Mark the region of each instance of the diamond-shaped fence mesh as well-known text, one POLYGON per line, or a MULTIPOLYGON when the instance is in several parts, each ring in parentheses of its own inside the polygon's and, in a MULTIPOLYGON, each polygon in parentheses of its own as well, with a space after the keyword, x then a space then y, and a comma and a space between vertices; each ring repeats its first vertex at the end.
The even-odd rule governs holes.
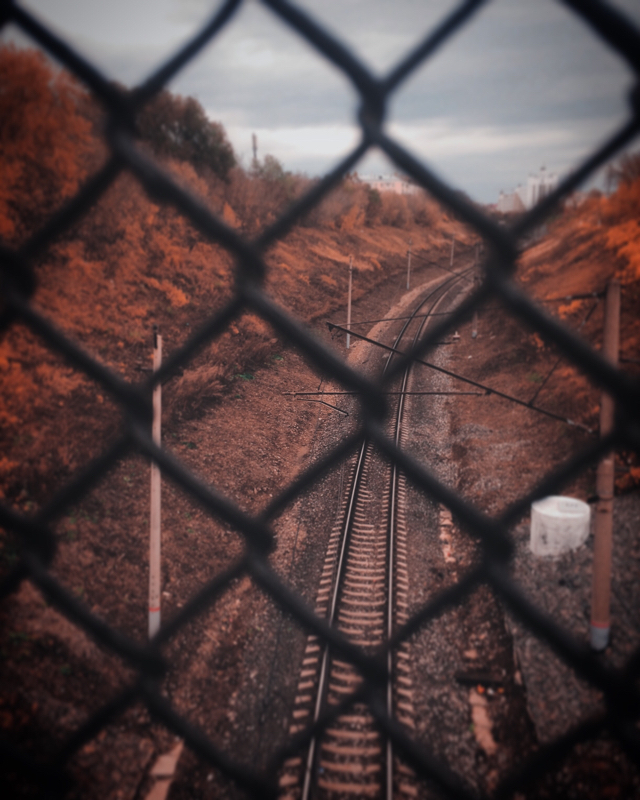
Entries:
MULTIPOLYGON (((355 665, 366 680, 358 695, 368 701, 381 729, 419 776, 436 780, 448 797, 470 796, 384 709, 378 698, 386 683, 386 662, 368 655, 313 613, 277 575, 268 561, 273 539, 267 520, 308 488, 322 474, 320 466, 309 470, 272 502, 268 515, 249 516, 214 487, 206 487, 183 464, 151 441, 151 389, 186 364, 204 344, 214 341, 242 311, 257 314, 321 373, 357 396, 361 418, 359 438, 366 436, 421 491, 449 508, 467 532, 478 539, 484 556, 469 575, 432 601, 387 644, 392 649, 445 607, 464 602, 475 588, 487 583, 508 608, 583 678, 602 693, 606 710, 541 749, 496 789, 496 796, 509 796, 579 743, 608 731, 635 764, 640 761, 640 742, 638 738, 640 650, 619 671, 605 666, 579 642, 530 603, 510 577, 509 564, 513 549, 509 528, 535 499, 554 492, 614 447, 639 448, 640 387, 556 319, 550 316, 513 281, 521 242, 545 220, 569 193, 633 139, 640 127, 640 87, 631 94, 628 121, 512 228, 500 226, 453 190, 385 130, 385 111, 397 88, 482 9, 481 0, 462 2, 382 79, 375 77, 340 40, 287 0, 264 0, 269 10, 340 70, 360 96, 360 142, 349 155, 253 242, 226 225, 168 175, 138 144, 134 135, 137 115, 204 47, 215 47, 218 34, 232 22, 241 0, 228 0, 187 45, 165 62, 145 83, 128 92, 115 87, 97 68, 18 5, 2 3, 2 23, 16 25, 86 85, 108 112, 105 139, 110 155, 102 169, 19 250, 3 247, 0 255, 3 295, 0 317, 3 332, 20 323, 93 381, 118 404, 124 418, 121 435, 84 471, 61 490, 36 516, 21 514, 5 505, 0 507, 0 523, 21 541, 19 559, 0 587, 3 599, 15 592, 24 580, 33 583, 57 611, 126 663, 137 677, 76 730, 52 762, 39 763, 4 738, 0 745, 2 759, 40 785, 44 794, 64 795, 68 788, 65 765, 124 709, 142 701, 155 718, 184 739, 191 750, 256 798, 275 795, 277 766, 319 731, 305 728, 278 756, 269 775, 256 771, 237 755, 223 752, 177 712, 160 688, 167 666, 163 651, 185 624, 208 608, 238 576, 248 575, 286 612, 355 665), (481 282, 456 310, 429 329, 408 353, 393 364, 386 383, 489 300, 498 300, 615 398, 617 414, 614 432, 578 453, 496 519, 489 517, 442 484, 417 461, 390 439, 385 427, 384 384, 366 381, 272 300, 262 288, 267 273, 264 252, 310 210, 374 147, 475 231, 484 244, 481 282), (123 171, 129 171, 152 198, 176 208, 205 238, 224 247, 235 258, 233 297, 153 374, 141 384, 129 384, 48 321, 31 303, 36 283, 33 259, 58 236, 86 215, 123 171), (164 476, 244 536, 244 556, 228 570, 213 577, 146 646, 109 627, 54 577, 49 569, 57 546, 52 527, 60 513, 87 494, 123 455, 136 451, 156 461, 164 476)), ((565 0, 564 4, 583 19, 639 76, 640 70, 640 33, 616 8, 598 0, 565 0)), ((344 444, 324 458, 324 470, 344 456, 344 444)))

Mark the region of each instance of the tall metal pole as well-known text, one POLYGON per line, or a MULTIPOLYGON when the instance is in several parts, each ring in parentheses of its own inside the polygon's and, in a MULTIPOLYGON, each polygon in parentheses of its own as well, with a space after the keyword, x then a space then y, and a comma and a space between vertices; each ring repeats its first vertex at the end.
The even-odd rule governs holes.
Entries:
MULTIPOLYGON (((611 452, 604 457, 598 465, 596 481, 597 503, 595 520, 590 641, 593 650, 602 651, 608 646, 610 635, 610 605, 613 526, 614 473, 615 453, 611 452)), ((603 356, 614 365, 618 364, 619 348, 620 303, 620 284, 616 281, 611 281, 607 287, 604 316, 603 356)), ((600 434, 604 437, 613 431, 615 423, 615 410, 613 397, 604 391, 601 398, 600 425, 600 434)))
MULTIPOLYGON (((472 339, 476 339, 478 334, 478 313, 477 308, 473 311, 472 332, 472 339)), ((478 248, 476 244, 475 253, 474 264, 474 268, 478 267, 477 266, 478 260, 478 248)), ((478 280, 477 272, 474 272, 474 289, 477 284, 478 280)))
POLYGON ((406 287, 408 291, 410 287, 411 260, 411 251, 412 241, 413 240, 409 239, 409 248, 407 254, 407 282, 406 287))
MULTIPOLYGON (((150 512, 150 546, 149 569, 149 638, 153 637, 158 631, 160 627, 161 613, 160 607, 161 603, 161 476, 159 466, 152 461, 151 472, 150 495, 151 499, 150 512)), ((159 383, 153 390, 153 409, 152 438, 154 443, 160 447, 161 441, 161 387, 159 383)), ((162 337, 158 334, 156 325, 154 327, 153 369, 155 373, 160 367, 162 360, 162 337)))
MULTIPOLYGON (((347 324, 347 329, 350 330, 351 326, 351 313, 352 291, 353 260, 352 254, 349 258, 349 272, 348 295, 347 324)), ((347 333, 346 340, 346 348, 349 349, 350 345, 350 335, 351 334, 347 333)))

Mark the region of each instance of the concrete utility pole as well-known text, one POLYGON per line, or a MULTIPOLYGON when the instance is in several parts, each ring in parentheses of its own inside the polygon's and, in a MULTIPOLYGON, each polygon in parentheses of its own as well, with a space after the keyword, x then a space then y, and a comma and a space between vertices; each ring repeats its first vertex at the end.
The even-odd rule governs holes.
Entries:
MULTIPOLYGON (((159 466, 153 461, 151 467, 150 500, 150 547, 149 570, 149 638, 153 637, 160 629, 161 607, 161 476, 159 466)), ((153 409, 152 438, 154 443, 160 447, 161 441, 161 385, 157 384, 153 391, 153 409)), ((162 360, 162 338, 157 331, 157 326, 154 327, 153 371, 156 372, 160 367, 162 360)))
MULTIPOLYGON (((591 649, 602 651, 607 647, 610 637, 610 605, 613 526, 614 475, 615 453, 611 452, 601 459, 597 469, 596 488, 598 498, 595 519, 592 595, 590 638, 591 649)), ((614 365, 618 365, 619 349, 620 306, 620 284, 616 281, 611 281, 607 287, 604 316, 603 356, 614 365)), ((615 423, 615 410, 613 397, 603 390, 601 401, 600 424, 600 437, 606 436, 613 431, 615 423)))
MULTIPOLYGON (((352 254, 349 258, 349 272, 348 295, 347 322, 347 329, 350 330, 351 326, 351 313, 352 291, 353 260, 352 254)), ((351 334, 347 333, 346 340, 346 348, 349 349, 350 345, 350 335, 351 334)))
POLYGON ((408 291, 410 287, 411 260, 411 251, 412 241, 413 240, 409 239, 409 248, 407 254, 407 282, 406 287, 408 291))
POLYGON ((257 164, 257 137, 255 133, 252 133, 252 138, 253 160, 253 165, 256 166, 257 164))

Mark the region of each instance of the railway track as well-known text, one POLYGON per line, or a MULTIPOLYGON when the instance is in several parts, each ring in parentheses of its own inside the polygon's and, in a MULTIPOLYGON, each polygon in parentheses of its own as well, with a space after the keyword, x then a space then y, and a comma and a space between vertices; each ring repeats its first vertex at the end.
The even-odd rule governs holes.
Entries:
MULTIPOLYGON (((368 441, 364 441, 352 464, 341 508, 330 536, 316 599, 315 612, 341 631, 345 637, 371 655, 380 650, 398 627, 407 621, 409 583, 405 515, 406 478, 381 458, 368 441)), ((280 800, 309 800, 313 798, 406 798, 417 796, 417 781, 411 769, 394 754, 391 743, 380 731, 366 703, 354 703, 328 727, 320 738, 311 740, 307 753, 288 759, 279 778, 280 800)), ((306 644, 289 732, 294 735, 316 721, 327 707, 337 706, 361 687, 362 678, 354 666, 336 656, 315 636, 310 634, 306 644)), ((386 689, 386 712, 409 729, 415 728, 409 644, 405 643, 387 656, 388 673, 392 677, 386 689)), ((462 275, 446 278, 421 300, 396 337, 394 347, 399 349, 404 339, 418 340, 432 312, 458 290, 462 275)), ((410 367, 398 378, 396 407, 390 417, 388 433, 398 445, 404 445, 405 396, 410 378, 410 367)))

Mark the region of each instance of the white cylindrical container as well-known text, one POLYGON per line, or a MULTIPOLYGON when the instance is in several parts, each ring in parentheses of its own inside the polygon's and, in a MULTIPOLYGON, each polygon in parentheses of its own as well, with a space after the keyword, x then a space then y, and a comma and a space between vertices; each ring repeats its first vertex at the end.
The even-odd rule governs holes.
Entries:
POLYGON ((550 496, 532 503, 531 514, 530 548, 535 555, 542 556, 557 556, 567 551, 575 549, 584 543, 589 534, 590 516, 590 508, 587 503, 577 499, 559 496, 550 496))

